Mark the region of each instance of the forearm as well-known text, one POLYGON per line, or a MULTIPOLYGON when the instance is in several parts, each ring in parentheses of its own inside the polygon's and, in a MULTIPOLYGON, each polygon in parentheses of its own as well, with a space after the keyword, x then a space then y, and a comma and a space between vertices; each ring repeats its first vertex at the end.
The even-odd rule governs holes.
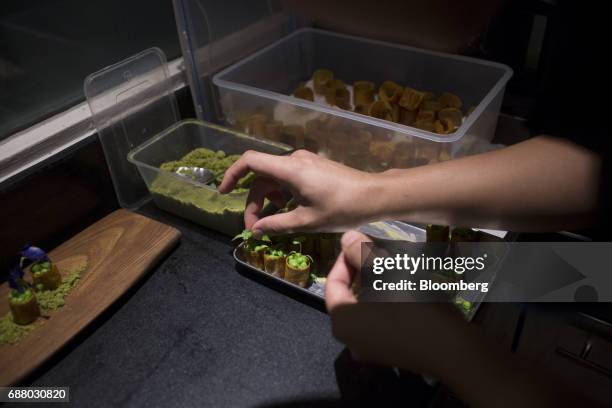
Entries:
POLYGON ((538 137, 510 147, 487 153, 441 163, 404 170, 392 170, 378 175, 376 184, 369 195, 375 199, 369 210, 384 219, 401 219, 414 222, 458 225, 526 231, 544 231, 585 227, 592 222, 597 205, 600 165, 600 161, 597 155, 572 143, 550 137, 538 137))

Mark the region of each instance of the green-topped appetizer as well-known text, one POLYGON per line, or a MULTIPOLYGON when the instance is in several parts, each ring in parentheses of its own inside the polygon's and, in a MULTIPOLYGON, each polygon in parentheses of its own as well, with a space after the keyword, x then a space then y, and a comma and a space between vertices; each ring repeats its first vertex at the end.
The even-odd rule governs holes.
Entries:
POLYGON ((285 269, 286 253, 282 245, 276 245, 269 248, 264 252, 263 257, 264 270, 269 273, 280 278, 284 278, 285 273, 285 269))
POLYGON ((432 224, 428 224, 426 227, 426 242, 449 242, 449 230, 450 230, 449 226, 436 225, 432 224))
POLYGON ((255 238, 251 230, 246 229, 241 233, 237 235, 234 239, 241 239, 244 241, 243 248, 243 252, 247 263, 259 269, 264 269, 264 260, 263 256, 265 251, 271 246, 271 240, 266 234, 259 239, 255 238))
POLYGON ((22 257, 20 263, 23 268, 25 260, 32 262, 30 270, 33 278, 33 285, 36 290, 55 290, 61 283, 62 277, 56 265, 51 261, 46 253, 41 249, 27 244, 20 252, 22 257))
POLYGON ((315 240, 311 235, 307 235, 298 235, 290 236, 288 246, 290 251, 293 251, 301 253, 312 256, 314 256, 315 252, 315 240))
POLYGON ((292 252, 286 257, 285 280, 301 287, 306 287, 309 279, 312 262, 313 262, 311 257, 298 252, 292 252))
POLYGON ((9 285, 11 289, 9 293, 9 304, 12 316, 13 322, 19 325, 26 325, 35 321, 40 315, 40 311, 34 292, 27 282, 23 278, 24 273, 21 267, 18 266, 9 273, 9 285))

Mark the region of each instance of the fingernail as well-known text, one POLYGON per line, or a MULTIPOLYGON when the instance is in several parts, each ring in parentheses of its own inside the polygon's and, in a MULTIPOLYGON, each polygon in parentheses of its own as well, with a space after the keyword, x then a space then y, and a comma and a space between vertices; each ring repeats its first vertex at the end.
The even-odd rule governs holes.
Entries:
POLYGON ((343 248, 349 247, 352 243, 361 238, 361 234, 359 232, 352 230, 350 230, 345 233, 344 234, 341 239, 341 243, 343 248))
POLYGON ((253 229, 252 232, 254 237, 258 239, 263 235, 263 231, 259 229, 253 229))

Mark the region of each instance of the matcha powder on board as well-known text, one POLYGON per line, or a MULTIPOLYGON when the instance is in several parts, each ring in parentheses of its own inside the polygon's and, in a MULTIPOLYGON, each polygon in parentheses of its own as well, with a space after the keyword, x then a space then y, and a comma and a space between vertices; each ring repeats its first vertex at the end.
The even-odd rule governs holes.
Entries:
MULTIPOLYGON (((74 269, 63 279, 61 284, 56 289, 48 291, 37 292, 36 297, 40 307, 44 310, 55 310, 60 308, 65 305, 65 299, 72 289, 77 285, 82 273, 86 270, 87 264, 86 263, 74 269)), ((14 323, 11 314, 9 313, 0 319, 0 344, 15 344, 37 327, 41 323, 40 319, 28 325, 19 325, 14 323)))

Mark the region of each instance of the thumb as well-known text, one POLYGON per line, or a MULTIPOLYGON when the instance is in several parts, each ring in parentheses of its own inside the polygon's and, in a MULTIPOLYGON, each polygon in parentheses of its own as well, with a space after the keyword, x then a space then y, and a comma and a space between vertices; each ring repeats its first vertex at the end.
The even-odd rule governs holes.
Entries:
POLYGON ((341 241, 342 251, 347 263, 355 270, 360 270, 362 261, 362 242, 373 242, 366 235, 354 230, 350 230, 343 235, 341 241))

